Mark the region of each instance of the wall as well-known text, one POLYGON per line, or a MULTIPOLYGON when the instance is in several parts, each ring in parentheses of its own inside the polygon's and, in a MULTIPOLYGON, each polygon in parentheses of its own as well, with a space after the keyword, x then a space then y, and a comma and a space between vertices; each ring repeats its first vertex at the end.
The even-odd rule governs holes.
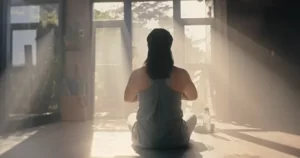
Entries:
MULTIPOLYGON (((286 38, 279 33, 275 34, 276 32, 280 32, 283 23, 283 17, 275 15, 282 10, 276 4, 266 5, 270 3, 261 3, 257 2, 252 4, 244 1, 228 1, 228 26, 229 48, 230 55, 229 59, 230 65, 230 88, 228 91, 230 94, 230 109, 231 113, 226 117, 232 120, 245 123, 254 124, 264 127, 273 126, 296 123, 296 119, 299 114, 298 110, 299 100, 297 96, 299 95, 299 75, 298 66, 286 58, 286 54, 291 54, 292 52, 284 46, 284 40, 277 40, 286 38), (273 23, 277 23, 277 25, 267 25, 270 21, 266 20, 271 17, 273 18, 273 23)), ((294 30, 284 30, 280 33, 288 32, 294 30)))
MULTIPOLYGON (((91 53, 91 48, 92 44, 91 39, 92 29, 91 20, 92 6, 90 0, 66 0, 65 20, 65 42, 69 42, 76 46, 75 48, 66 48, 65 57, 65 66, 64 70, 65 74, 65 78, 72 78, 75 66, 78 65, 79 74, 79 78, 82 79, 83 83, 85 86, 85 94, 87 102, 86 103, 87 111, 86 115, 87 115, 89 119, 93 118, 93 104, 94 96, 93 92, 94 80, 94 74, 92 68, 94 67, 93 63, 94 63, 92 54, 91 53), (75 41, 70 41, 73 39, 75 41)), ((64 93, 63 97, 66 95, 64 93)))

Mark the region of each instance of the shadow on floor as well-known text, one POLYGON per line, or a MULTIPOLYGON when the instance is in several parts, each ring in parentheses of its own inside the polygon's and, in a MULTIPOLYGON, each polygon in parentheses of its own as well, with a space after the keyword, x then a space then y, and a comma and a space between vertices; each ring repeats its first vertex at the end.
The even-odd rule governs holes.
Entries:
MULTIPOLYGON (((272 141, 261 138, 256 137, 243 133, 246 132, 279 132, 284 133, 288 136, 290 134, 296 137, 300 137, 300 126, 298 126, 300 118, 299 111, 300 111, 299 100, 295 99, 294 96, 286 96, 288 99, 284 100, 280 97, 277 97, 279 91, 272 92, 272 90, 268 90, 266 94, 261 94, 261 98, 257 99, 258 100, 254 99, 256 104, 251 104, 250 99, 246 97, 247 100, 239 100, 239 98, 234 98, 231 102, 230 106, 226 107, 218 106, 218 112, 216 117, 216 121, 221 123, 234 125, 245 129, 225 129, 219 129, 216 127, 218 132, 252 143, 269 148, 270 149, 295 156, 300 158, 300 145, 294 146, 285 145, 272 141), (291 99, 292 101, 288 100, 291 99)), ((294 92, 294 95, 299 94, 298 92, 294 92)), ((263 92, 257 91, 258 94, 263 92)), ((275 87, 277 85, 272 85, 275 87)))
POLYGON ((251 136, 243 133, 244 132, 268 132, 275 131, 282 132, 288 134, 296 135, 300 136, 300 126, 297 126, 298 122, 299 122, 300 116, 296 116, 294 111, 299 111, 300 107, 288 108, 281 107, 271 108, 266 111, 267 107, 263 107, 264 110, 255 112, 251 111, 249 107, 239 108, 235 108, 234 113, 228 114, 220 119, 217 118, 218 122, 235 125, 243 127, 257 128, 255 129, 227 129, 219 130, 217 131, 227 135, 253 143, 284 153, 296 156, 296 157, 300 157, 300 149, 293 147, 281 144, 267 140, 251 136), (291 111, 291 115, 287 114, 291 111))
MULTIPOLYGON (((231 115, 233 116, 228 116, 220 118, 218 121, 225 123, 233 124, 235 125, 262 129, 268 131, 278 131, 295 135, 300 135, 300 126, 297 126, 298 123, 300 119, 300 115, 298 116, 293 116, 291 115, 278 113, 276 114, 270 110, 269 109, 268 113, 262 114, 253 113, 240 110, 238 111, 236 110, 234 114, 231 115)), ((299 112, 300 108, 300 107, 297 109, 293 109, 299 112)), ((288 111, 290 110, 285 110, 288 111)))
POLYGON ((190 143, 189 147, 187 149, 167 150, 154 150, 138 149, 134 149, 140 156, 140 158, 200 158, 204 157, 199 153, 206 151, 213 150, 213 147, 208 146, 202 143, 191 140, 190 143))
MULTIPOLYGON (((191 141, 190 146, 190 147, 186 149, 182 149, 164 150, 158 150, 146 149, 134 148, 133 146, 134 151, 139 155, 137 156, 116 156, 112 158, 203 158, 203 156, 199 153, 206 151, 214 149, 211 147, 207 147, 205 144, 193 141, 191 141)), ((103 157, 91 157, 94 158, 105 158, 103 157)))
POLYGON ((143 149, 133 148, 139 156, 117 156, 113 158, 200 158, 204 157, 199 153, 206 151, 210 149, 205 145, 202 143, 191 141, 191 144, 189 148, 187 149, 182 149, 164 150, 159 150, 143 149))
POLYGON ((248 142, 254 143, 258 145, 264 146, 271 149, 284 153, 292 155, 298 157, 300 157, 300 149, 285 145, 274 142, 267 140, 255 137, 242 133, 243 132, 264 132, 264 130, 248 129, 244 130, 234 129, 228 129, 224 130, 218 130, 218 131, 233 137, 244 140, 248 142))
POLYGON ((230 141, 230 140, 224 137, 214 134, 210 134, 212 137, 218 139, 226 141, 230 141))
POLYGON ((235 154, 231 155, 227 155, 222 158, 262 158, 259 156, 253 155, 255 156, 251 155, 247 155, 243 154, 243 155, 238 154, 235 154))

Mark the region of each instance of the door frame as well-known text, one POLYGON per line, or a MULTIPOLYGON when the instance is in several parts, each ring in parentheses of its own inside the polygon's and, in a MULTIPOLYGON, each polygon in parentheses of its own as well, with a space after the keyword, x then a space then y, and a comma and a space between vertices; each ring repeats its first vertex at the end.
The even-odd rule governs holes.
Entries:
POLYGON ((8 13, 8 0, 3 0, 1 1, 0 2, 0 21, 2 25, 0 27, 0 101, 0 133, 1 133, 4 127, 4 125, 7 113, 6 112, 5 99, 5 95, 1 92, 5 86, 5 85, 3 82, 4 73, 6 69, 6 64, 7 60, 6 55, 7 57, 6 49, 7 45, 6 40, 7 40, 7 36, 6 29, 7 31, 8 13))

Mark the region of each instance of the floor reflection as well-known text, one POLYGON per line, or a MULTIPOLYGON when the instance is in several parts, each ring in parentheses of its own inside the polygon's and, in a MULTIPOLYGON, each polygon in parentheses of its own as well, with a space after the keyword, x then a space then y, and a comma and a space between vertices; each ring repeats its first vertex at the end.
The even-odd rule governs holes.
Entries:
POLYGON ((63 122, 29 130, 15 134, 0 137, 0 158, 14 158, 18 157, 45 158, 51 158, 55 157, 60 158, 153 158, 211 158, 209 157, 218 158, 251 158, 262 157, 294 158, 300 156, 300 146, 297 142, 299 136, 288 134, 283 132, 269 131, 262 129, 249 127, 216 121, 216 133, 212 134, 205 134, 193 133, 191 139, 191 145, 189 149, 183 150, 138 150, 131 146, 130 133, 127 127, 125 119, 97 119, 93 121, 83 122, 63 122), (288 140, 295 140, 294 144, 287 142, 288 140), (284 145, 287 143, 291 146, 284 145))

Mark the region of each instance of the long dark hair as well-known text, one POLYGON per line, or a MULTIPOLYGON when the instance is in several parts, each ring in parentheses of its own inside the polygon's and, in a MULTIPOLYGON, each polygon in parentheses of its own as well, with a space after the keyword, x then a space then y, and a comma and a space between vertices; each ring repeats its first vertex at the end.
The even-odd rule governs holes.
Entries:
POLYGON ((173 42, 173 38, 172 36, 167 30, 163 29, 155 29, 148 35, 147 39, 148 45, 148 53, 147 58, 145 62, 147 73, 151 79, 162 79, 170 77, 173 68, 174 62, 172 55, 171 47, 173 42))

